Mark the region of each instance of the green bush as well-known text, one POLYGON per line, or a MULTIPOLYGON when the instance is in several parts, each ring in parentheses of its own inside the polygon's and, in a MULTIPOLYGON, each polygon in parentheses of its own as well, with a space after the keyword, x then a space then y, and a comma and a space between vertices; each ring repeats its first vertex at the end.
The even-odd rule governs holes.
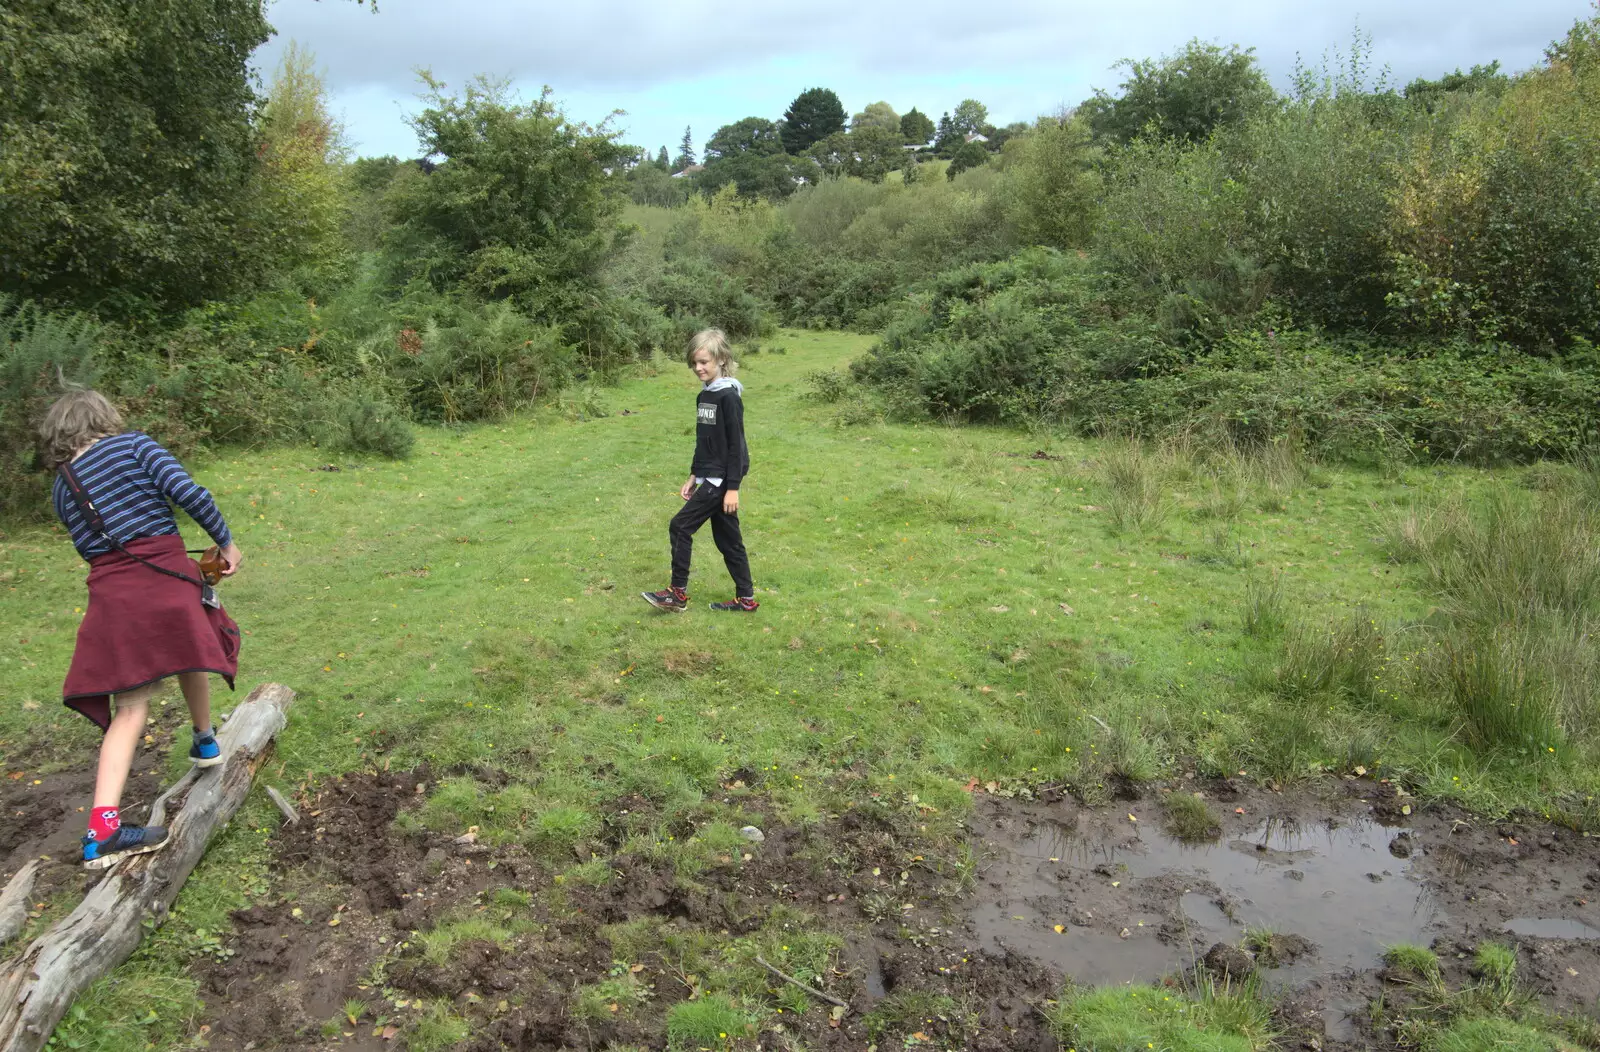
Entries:
POLYGON ((47 407, 62 391, 62 382, 92 385, 98 380, 97 345, 103 333, 97 324, 81 314, 52 313, 29 301, 19 301, 0 292, 0 510, 30 518, 48 515, 48 478, 39 470, 37 428, 47 407))

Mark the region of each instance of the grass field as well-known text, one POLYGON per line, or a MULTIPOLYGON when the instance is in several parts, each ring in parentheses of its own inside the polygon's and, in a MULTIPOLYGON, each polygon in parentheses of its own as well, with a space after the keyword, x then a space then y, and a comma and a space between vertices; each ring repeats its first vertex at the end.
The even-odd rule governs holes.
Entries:
MULTIPOLYGON (((693 376, 671 362, 588 399, 499 425, 422 432, 411 460, 328 463, 312 449, 235 453, 189 465, 228 515, 247 563, 223 594, 246 633, 240 687, 281 680, 301 693, 264 782, 288 789, 359 768, 429 766, 439 779, 414 821, 541 850, 555 867, 598 828, 609 801, 642 796, 662 818, 633 838, 688 872, 737 831, 739 817, 712 797, 736 772, 783 821, 804 824, 841 807, 841 793, 911 801, 925 812, 928 837, 947 835, 966 812, 970 780, 1018 789, 1062 783, 1088 800, 1104 799, 1117 779, 1151 780, 1181 768, 1280 783, 1358 768, 1402 779, 1415 794, 1493 812, 1520 806, 1580 819, 1596 781, 1586 740, 1572 721, 1536 720, 1497 739, 1416 673, 1443 645, 1429 629, 1451 616, 1448 583, 1399 549, 1432 509, 1491 489, 1525 505, 1567 478, 1555 469, 1401 468, 1382 473, 1306 464, 1287 449, 1249 456, 994 430, 884 424, 847 382, 806 380, 866 349, 868 337, 785 331, 741 365, 753 466, 741 497, 760 610, 755 616, 713 615, 703 604, 732 594, 707 529, 699 539, 688 614, 658 616, 637 595, 667 583, 666 528, 693 449, 693 376), (504 771, 504 785, 471 776, 474 767, 504 771), (683 839, 685 823, 714 832, 683 839)), ((0 673, 5 683, 0 740, 5 770, 29 776, 93 763, 94 728, 59 707, 59 689, 84 601, 83 567, 60 530, 23 527, 0 536, 0 673)), ((188 967, 230 923, 226 914, 275 892, 264 843, 278 816, 259 791, 195 873, 173 919, 62 1028, 69 1047, 161 1047, 192 1037, 196 994, 188 967)), ((178 723, 176 694, 160 720, 178 723)))

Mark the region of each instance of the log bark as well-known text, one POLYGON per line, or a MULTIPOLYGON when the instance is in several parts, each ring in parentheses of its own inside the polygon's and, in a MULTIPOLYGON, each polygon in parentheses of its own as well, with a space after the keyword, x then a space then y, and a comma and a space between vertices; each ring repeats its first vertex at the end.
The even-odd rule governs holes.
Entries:
POLYGON ((39 868, 39 861, 34 858, 21 867, 0 895, 0 944, 4 944, 20 933, 26 925, 30 894, 39 868))
POLYGON ((0 1052, 33 1052, 42 1048, 75 997, 130 956, 139 943, 146 917, 162 922, 188 876, 203 855, 210 836, 231 817, 249 793, 256 772, 267 757, 295 696, 292 690, 276 683, 257 687, 232 713, 217 736, 225 762, 207 769, 194 768, 157 799, 149 824, 163 824, 169 802, 182 794, 181 809, 169 824, 169 842, 162 850, 117 862, 72 913, 33 941, 21 954, 0 965, 0 1052))

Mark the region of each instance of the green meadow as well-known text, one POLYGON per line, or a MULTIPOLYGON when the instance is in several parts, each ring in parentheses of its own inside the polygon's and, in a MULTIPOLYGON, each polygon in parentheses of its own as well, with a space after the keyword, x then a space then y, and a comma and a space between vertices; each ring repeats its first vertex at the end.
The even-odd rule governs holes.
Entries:
MULTIPOLYGON (((1560 712, 1512 710, 1500 730, 1448 657, 1469 614, 1460 581, 1475 507, 1496 506, 1505 522, 1552 523, 1546 504, 1587 485, 1582 467, 1359 469, 1311 463, 1286 445, 1252 453, 1008 430, 889 423, 843 371, 869 337, 785 330, 740 361, 753 465, 741 498, 760 608, 753 617, 706 610, 732 591, 707 529, 698 537, 688 613, 659 615, 637 595, 667 582, 666 528, 692 453, 694 378, 678 362, 656 362, 621 382, 497 424, 422 430, 409 461, 352 460, 298 448, 232 453, 188 465, 228 515, 246 562, 223 596, 246 633, 239 688, 280 681, 300 694, 261 783, 292 791, 353 770, 429 766, 429 798, 402 821, 529 847, 560 870, 620 799, 647 798, 658 823, 633 829, 631 846, 668 860, 688 879, 741 822, 715 792, 738 777, 779 822, 806 825, 866 794, 919 806, 930 843, 949 841, 968 809, 971 780, 1022 793, 1058 785, 1091 802, 1108 800, 1119 779, 1142 783, 1184 771, 1280 784, 1361 770, 1491 814, 1524 807, 1576 826, 1588 823, 1595 771, 1586 727, 1560 712)), ((189 1040, 199 1006, 188 964, 230 927, 229 912, 280 893, 266 841, 280 817, 259 790, 195 872, 171 921, 62 1025, 66 1047, 160 1047, 189 1040)), ((1 756, 25 776, 93 764, 95 729, 59 706, 59 689, 84 601, 83 567, 60 529, 26 526, 0 536, 1 756)), ((1520 570, 1504 559, 1499 580, 1515 593, 1520 570)), ((158 719, 180 726, 175 691, 158 719)), ((177 748, 164 760, 174 776, 186 762, 177 748)), ((72 905, 53 901, 40 924, 72 905)))

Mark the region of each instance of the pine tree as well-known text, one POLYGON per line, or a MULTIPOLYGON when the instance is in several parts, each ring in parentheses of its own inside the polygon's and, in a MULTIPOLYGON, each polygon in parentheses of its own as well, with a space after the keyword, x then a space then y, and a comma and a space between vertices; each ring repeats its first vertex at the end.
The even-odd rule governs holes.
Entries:
POLYGON ((670 160, 667 148, 664 144, 660 149, 656 157, 655 162, 656 166, 665 171, 670 171, 670 160))
POLYGON ((686 126, 680 147, 680 153, 674 161, 672 166, 675 171, 682 171, 696 163, 696 157, 694 153, 691 126, 686 126))

